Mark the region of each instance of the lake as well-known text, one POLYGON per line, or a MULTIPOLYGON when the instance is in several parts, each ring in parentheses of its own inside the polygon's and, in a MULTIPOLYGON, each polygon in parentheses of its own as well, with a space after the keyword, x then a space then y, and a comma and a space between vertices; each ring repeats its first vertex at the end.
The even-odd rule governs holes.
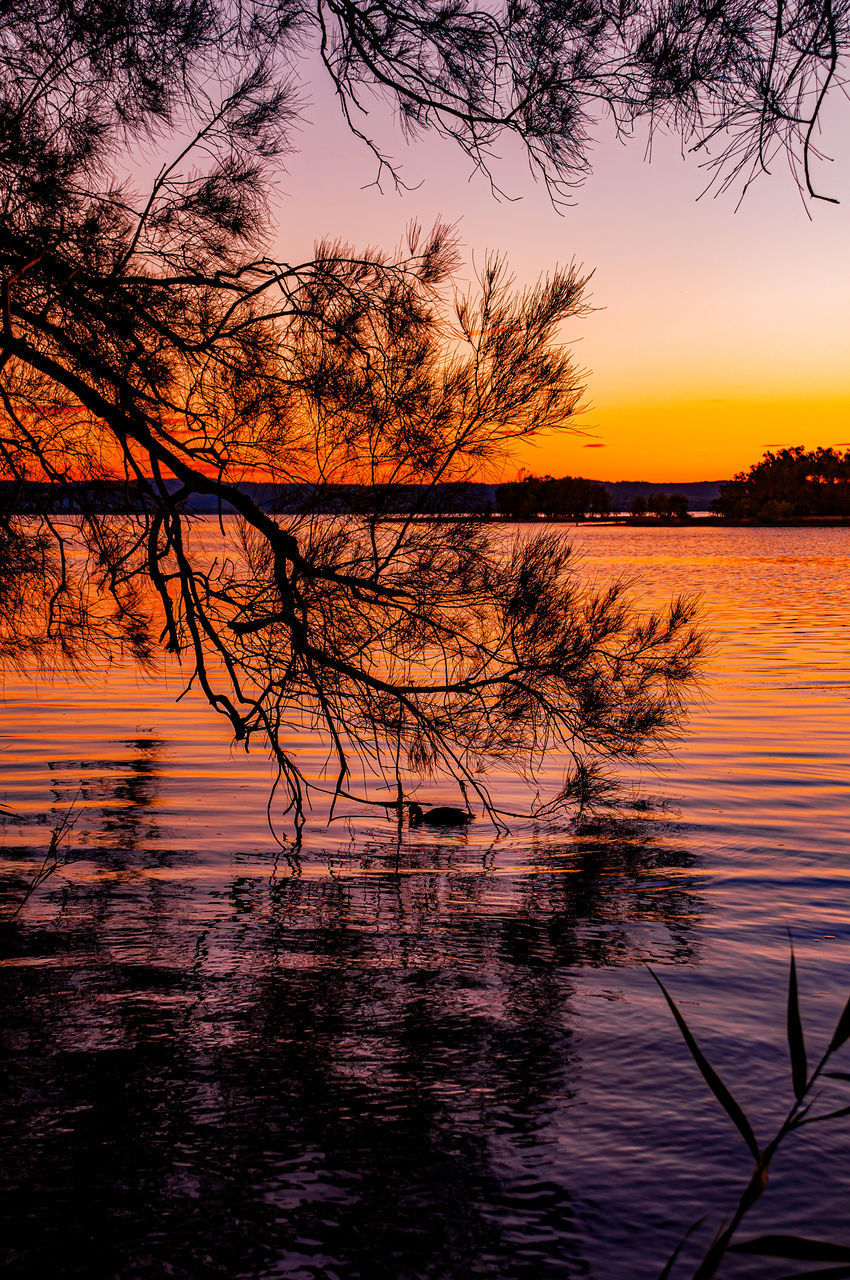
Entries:
MULTIPOLYGON (((577 526, 582 572, 599 579, 627 574, 641 603, 657 603, 682 590, 700 592, 713 651, 682 736, 667 755, 623 773, 621 805, 586 824, 516 822, 507 836, 480 820, 465 834, 396 829, 381 813, 345 813, 329 827, 318 809, 307 827, 302 866, 289 865, 266 825, 270 764, 229 746, 226 726, 171 673, 150 678, 119 664, 71 682, 7 676, 0 711, 3 903, 3 1245, 6 1275, 263 1278, 654 1277, 688 1226, 708 1213, 694 1240, 704 1245, 750 1176, 747 1149, 698 1074, 646 964, 661 974, 704 1048, 766 1140, 793 1097, 784 1022, 791 929, 811 1060, 823 1049, 850 989, 850 583, 850 529, 628 528, 577 526), (73 862, 52 875, 9 920, 24 875, 42 858, 53 823, 74 802, 73 862)), ((782 1147, 767 1191, 743 1234, 788 1230, 849 1242, 850 1119, 806 1129, 782 1147)), ((496 776, 492 792, 505 807, 528 807, 528 784, 496 776)), ((723 1276, 784 1274, 751 1259, 726 1265, 723 1276)), ((848 1104, 850 1084, 834 1082, 822 1107, 848 1104)), ((420 797, 456 800, 446 787, 427 786, 420 797)), ((546 762, 553 782, 563 762, 546 762)))

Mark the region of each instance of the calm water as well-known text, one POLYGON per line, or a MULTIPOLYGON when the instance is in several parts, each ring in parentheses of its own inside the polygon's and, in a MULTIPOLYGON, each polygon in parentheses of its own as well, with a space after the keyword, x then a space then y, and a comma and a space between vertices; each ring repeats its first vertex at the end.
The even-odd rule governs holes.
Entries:
MULTIPOLYGON (((764 1139, 791 1094, 783 1027, 790 926, 800 962, 803 1014, 813 1053, 827 1037, 850 988, 850 792, 850 530, 576 529, 588 575, 628 574, 644 602, 698 589, 716 648, 675 754, 625 778, 625 807, 590 829, 518 825, 503 839, 479 821, 467 836, 406 832, 399 850, 390 822, 358 813, 326 827, 316 814, 300 875, 279 859, 265 819, 269 764, 229 749, 223 724, 198 701, 174 702, 180 683, 113 667, 74 685, 7 681, 0 716, 1 800, 11 811, 0 846, 7 904, 46 845, 51 824, 76 796, 75 862, 51 878, 3 930, 3 1236, 8 1276, 264 1277, 655 1277, 673 1245, 695 1218, 728 1210, 749 1171, 741 1140, 704 1087, 642 962, 655 964, 764 1139)), ((850 1121, 808 1130, 784 1147, 752 1229, 798 1231, 849 1241, 850 1121)), ((493 789, 507 805, 528 803, 527 790, 505 777, 493 789)), ((752 1262, 725 1270, 727 1276, 781 1275, 752 1262)))

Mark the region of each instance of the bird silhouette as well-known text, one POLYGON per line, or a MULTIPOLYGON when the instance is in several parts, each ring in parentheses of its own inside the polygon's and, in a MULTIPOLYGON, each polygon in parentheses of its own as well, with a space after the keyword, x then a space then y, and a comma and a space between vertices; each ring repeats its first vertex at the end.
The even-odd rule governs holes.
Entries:
POLYGON ((458 827, 467 825, 474 820, 474 815, 466 810, 451 806, 440 806, 424 811, 417 802, 408 802, 409 820, 411 826, 415 827, 423 824, 447 827, 458 827))

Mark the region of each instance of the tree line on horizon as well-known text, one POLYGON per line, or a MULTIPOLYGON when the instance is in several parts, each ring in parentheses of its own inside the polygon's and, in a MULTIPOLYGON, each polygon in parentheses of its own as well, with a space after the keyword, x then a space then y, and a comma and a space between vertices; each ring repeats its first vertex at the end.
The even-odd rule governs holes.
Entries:
MULTIPOLYGON (((474 481, 445 481, 433 486, 413 483, 385 484, 307 483, 278 485, 261 482, 244 482, 243 489, 276 513, 369 514, 379 519, 411 514, 418 516, 463 515, 487 518, 497 514, 511 520, 577 520, 626 513, 639 518, 649 515, 665 519, 681 519, 689 515, 689 500, 682 494, 659 491, 635 497, 631 502, 617 496, 608 483, 577 476, 529 476, 496 486, 474 481)), ((71 514, 94 510, 104 513, 141 512, 151 509, 150 497, 143 485, 126 479, 100 478, 57 481, 10 481, 0 476, 0 520, 17 514, 71 514)), ((196 513, 214 508, 194 506, 196 513)))
MULTIPOLYGON (((619 499, 608 483, 580 476, 520 475, 517 479, 494 486, 467 480, 424 485, 415 483, 363 484, 343 483, 247 484, 247 492, 274 512, 329 514, 367 514, 378 520, 413 514, 420 517, 465 515, 480 518, 497 516, 516 521, 578 521, 624 514, 634 519, 685 520, 691 515, 686 494, 661 490, 619 499)), ((808 451, 798 446, 764 454, 761 460, 720 485, 720 495, 709 503, 712 514, 727 519, 771 523, 810 518, 850 517, 850 453, 822 447, 808 451)), ((0 478, 0 523, 7 524, 13 514, 149 511, 151 504, 148 488, 136 480, 96 477, 85 480, 11 480, 0 478)))
POLYGON ((551 519, 583 519, 588 516, 604 516, 611 512, 611 502, 607 487, 601 482, 581 477, 566 476, 558 478, 547 475, 542 477, 530 475, 514 481, 501 484, 496 488, 495 501, 497 511, 510 519, 525 520, 538 518, 551 519))
POLYGON ((842 453, 832 448, 820 447, 807 451, 802 445, 764 454, 761 460, 720 486, 720 496, 711 503, 712 511, 726 518, 751 520, 767 523, 811 517, 833 517, 850 516, 850 449, 842 453))
MULTIPOLYGON (((495 499, 496 510, 509 519, 520 520, 546 519, 553 520, 583 520, 587 518, 608 516, 620 510, 604 482, 576 476, 553 477, 548 475, 542 477, 529 475, 512 482, 503 483, 496 488, 495 499)), ((678 493, 657 492, 646 497, 638 496, 633 499, 628 514, 637 518, 649 516, 661 519, 685 519, 690 512, 687 497, 678 493)))

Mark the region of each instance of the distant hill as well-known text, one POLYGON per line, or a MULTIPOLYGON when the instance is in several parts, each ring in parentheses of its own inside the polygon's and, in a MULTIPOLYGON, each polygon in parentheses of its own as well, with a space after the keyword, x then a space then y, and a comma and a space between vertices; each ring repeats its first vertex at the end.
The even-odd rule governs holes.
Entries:
POLYGON ((613 511, 629 511, 635 498, 640 497, 646 499, 659 493, 674 494, 681 494, 687 499, 690 512, 708 511, 713 500, 719 497, 721 480, 700 482, 675 482, 659 483, 640 481, 625 481, 611 482, 606 480, 602 481, 609 493, 613 511))

